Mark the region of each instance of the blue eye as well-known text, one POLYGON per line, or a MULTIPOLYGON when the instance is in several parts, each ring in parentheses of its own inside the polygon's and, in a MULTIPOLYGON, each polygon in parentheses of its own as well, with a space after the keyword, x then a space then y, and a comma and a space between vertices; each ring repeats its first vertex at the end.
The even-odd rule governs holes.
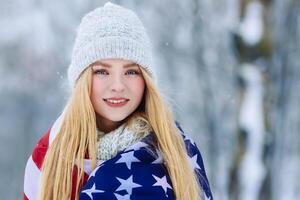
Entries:
POLYGON ((93 73, 103 75, 108 75, 108 72, 107 71, 103 69, 98 69, 100 70, 95 70, 95 72, 93 73))
MULTIPOLYGON (((94 71, 94 74, 101 75, 109 75, 109 72, 107 70, 103 69, 98 69, 94 71)), ((124 74, 129 75, 139 75, 140 73, 136 70, 129 70, 124 74)))
POLYGON ((126 72, 127 74, 132 75, 138 75, 140 73, 138 71, 134 70, 130 70, 126 72))

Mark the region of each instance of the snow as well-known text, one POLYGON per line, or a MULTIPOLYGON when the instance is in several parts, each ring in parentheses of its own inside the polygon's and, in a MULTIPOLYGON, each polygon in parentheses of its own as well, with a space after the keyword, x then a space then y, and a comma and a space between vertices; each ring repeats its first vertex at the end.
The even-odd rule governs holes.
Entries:
POLYGON ((241 190, 240 199, 246 200, 250 200, 259 199, 259 194, 263 180, 265 176, 266 172, 262 159, 262 155, 264 142, 264 137, 265 131, 263 113, 264 115, 263 106, 263 97, 264 93, 263 88, 261 75, 256 66, 249 64, 243 64, 241 74, 246 83, 246 87, 244 96, 242 104, 240 109, 239 122, 240 127, 246 131, 247 135, 247 141, 245 153, 240 167, 239 174, 239 179, 241 183, 241 190))
POLYGON ((256 45, 261 39, 262 38, 264 29, 263 24, 263 5, 257 1, 252 1, 254 2, 251 2, 247 5, 244 18, 241 22, 239 26, 239 30, 238 31, 244 42, 250 46, 256 45))

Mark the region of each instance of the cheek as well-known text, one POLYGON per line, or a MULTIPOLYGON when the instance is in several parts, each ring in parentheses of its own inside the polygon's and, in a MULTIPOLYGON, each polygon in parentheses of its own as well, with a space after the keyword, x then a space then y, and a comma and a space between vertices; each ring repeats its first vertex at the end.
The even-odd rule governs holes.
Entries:
POLYGON ((101 95, 103 90, 102 86, 103 88, 103 84, 101 84, 95 77, 92 82, 91 95, 92 102, 95 102, 100 96, 101 98, 101 95))
POLYGON ((137 79, 133 84, 133 89, 135 92, 136 96, 141 97, 143 96, 144 92, 145 84, 143 79, 137 79))

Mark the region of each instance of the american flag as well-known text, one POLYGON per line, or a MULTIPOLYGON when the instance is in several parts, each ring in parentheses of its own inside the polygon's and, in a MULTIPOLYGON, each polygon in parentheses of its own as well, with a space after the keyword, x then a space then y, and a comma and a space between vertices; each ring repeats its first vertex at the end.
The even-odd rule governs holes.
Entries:
MULTIPOLYGON (((151 133, 139 142, 118 153, 115 157, 104 162, 93 171, 90 175, 86 185, 83 188, 80 195, 80 200, 95 200, 99 199, 108 200, 175 200, 172 184, 166 168, 163 162, 163 158, 161 153, 155 146, 155 137, 153 133, 151 133)), ((213 199, 204 167, 202 158, 199 150, 194 142, 184 134, 177 122, 178 129, 180 129, 188 151, 189 160, 191 165, 195 170, 203 190, 205 199, 213 199)))
MULTIPOLYGON (((171 181, 159 150, 154 146, 155 138, 153 132, 140 141, 132 145, 120 152, 111 159, 104 161, 99 160, 97 168, 92 171, 90 160, 85 159, 84 164, 84 186, 81 191, 79 199, 84 200, 100 199, 103 200, 154 200, 173 200, 174 196, 171 181)), ((55 122, 53 126, 46 132, 35 147, 32 154, 28 160, 25 170, 24 185, 24 200, 37 200, 38 192, 40 188, 41 168, 43 161, 49 145, 53 140, 58 132, 61 122, 62 115, 55 122)), ((188 151, 189 160, 195 171, 198 176, 199 181, 204 192, 204 199, 213 199, 200 152, 195 143, 183 132, 178 123, 176 123, 182 134, 188 151)), ((75 195, 76 171, 75 169, 72 179, 73 184, 71 200, 75 200, 75 195)))
MULTIPOLYGON (((46 132, 38 142, 34 148, 32 153, 27 162, 25 170, 24 183, 24 194, 23 200, 38 200, 38 193, 40 189, 41 175, 41 168, 47 151, 49 146, 52 142, 57 134, 60 128, 62 121, 63 113, 56 120, 50 129, 49 128, 46 132)), ((91 164, 90 160, 86 159, 84 161, 84 179, 83 184, 85 184, 92 170, 91 164)), ((74 169, 72 180, 72 193, 71 200, 75 200, 75 196, 76 176, 76 167, 74 169)), ((98 160, 98 164, 102 163, 98 160)))

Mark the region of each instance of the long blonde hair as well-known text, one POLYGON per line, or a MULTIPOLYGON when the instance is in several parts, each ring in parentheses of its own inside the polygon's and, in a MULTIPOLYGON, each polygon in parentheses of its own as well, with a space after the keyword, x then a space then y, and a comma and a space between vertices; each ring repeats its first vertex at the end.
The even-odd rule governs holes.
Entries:
MULTIPOLYGON (((74 167, 76 167, 75 171, 77 176, 75 198, 77 199, 83 183, 84 175, 84 159, 87 153, 92 164, 92 169, 96 168, 96 115, 90 100, 92 77, 93 76, 91 67, 88 67, 80 76, 75 86, 73 93, 69 99, 65 109, 63 121, 60 129, 57 135, 49 147, 46 154, 42 168, 42 177, 39 198, 41 200, 70 200, 72 193, 72 175, 74 172, 74 167)), ((164 102, 154 83, 145 70, 141 67, 146 86, 143 102, 144 111, 143 116, 145 116, 153 129, 157 139, 158 147, 162 153, 166 167, 168 170, 172 183, 175 196, 179 200, 201 200, 201 189, 196 175, 189 163, 187 153, 183 139, 175 125, 170 107, 164 102)))

